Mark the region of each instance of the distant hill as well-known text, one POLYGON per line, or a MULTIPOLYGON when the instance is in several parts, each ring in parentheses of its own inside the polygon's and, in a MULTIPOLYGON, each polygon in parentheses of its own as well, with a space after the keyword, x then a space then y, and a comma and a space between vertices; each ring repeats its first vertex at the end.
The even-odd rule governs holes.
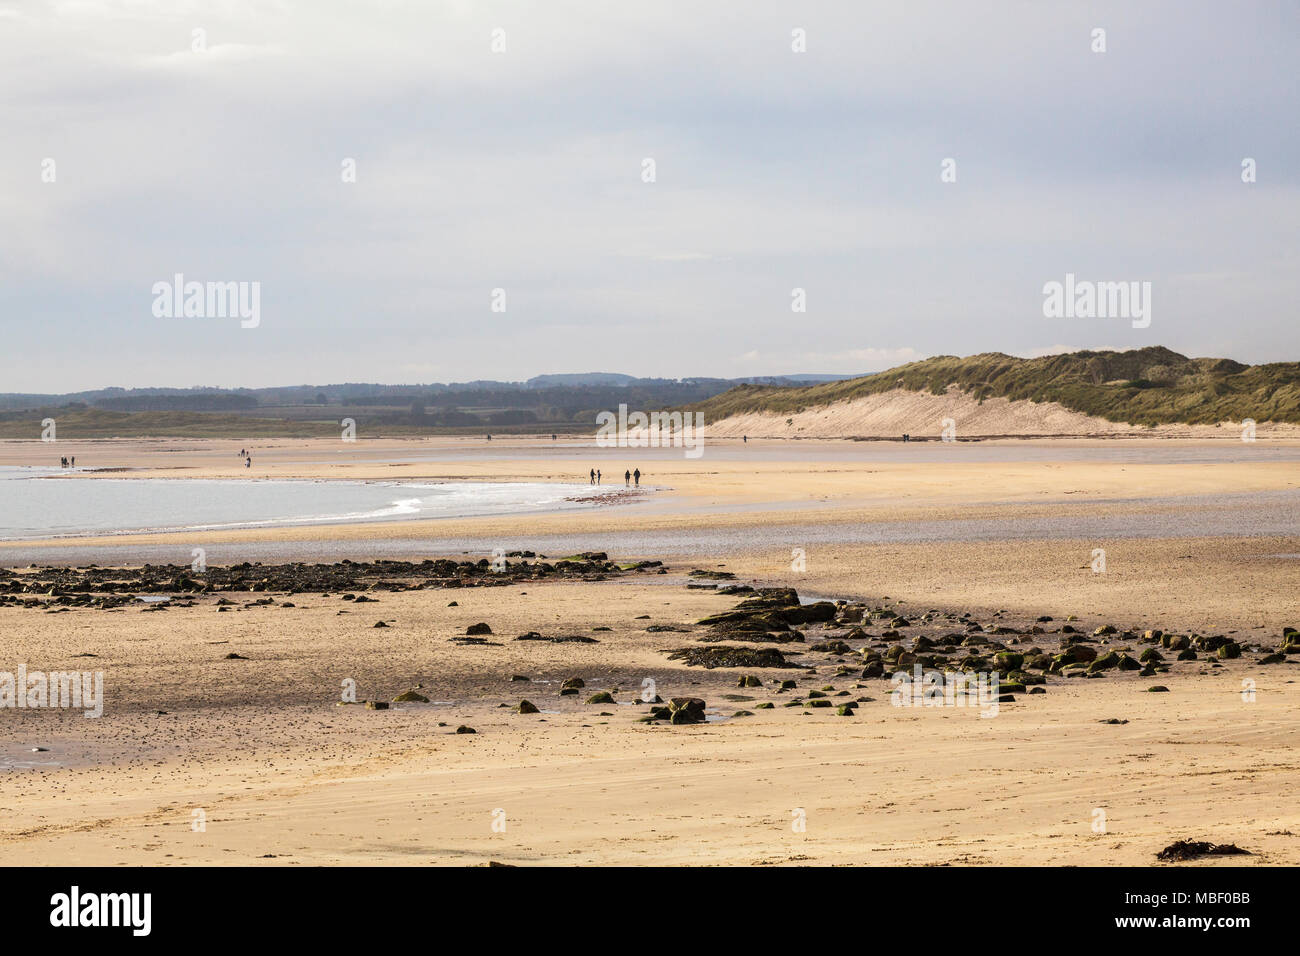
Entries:
MULTIPOLYGON (((1028 359, 991 352, 968 357, 938 356, 867 376, 803 387, 740 386, 686 407, 703 413, 712 434, 730 433, 731 429, 714 426, 780 419, 804 416, 803 433, 811 437, 832 427, 840 434, 875 434, 870 429, 854 432, 854 416, 846 405, 855 403, 861 419, 873 428, 892 428, 910 418, 889 415, 889 406, 904 400, 914 406, 908 414, 926 421, 943 407, 964 408, 970 419, 975 408, 996 400, 1014 425, 1006 434, 1033 433, 1033 414, 1058 410, 1075 415, 1074 420, 1059 416, 1040 433, 1087 433, 1109 423, 1133 426, 1208 425, 1252 419, 1258 422, 1300 423, 1300 362, 1274 363, 1252 366, 1220 358, 1191 358, 1156 345, 1134 351, 1085 351, 1028 359), (825 419, 834 408, 834 426, 825 419), (908 393, 932 396, 930 402, 908 393)), ((985 428, 998 427, 989 408, 985 428)))
POLYGON ((638 380, 634 376, 618 373, 570 373, 568 374, 544 374, 528 379, 524 384, 530 388, 537 388, 563 386, 626 386, 638 380))
POLYGON ((55 418, 61 438, 156 437, 302 437, 338 434, 342 419, 353 419, 360 434, 368 437, 430 434, 517 433, 586 433, 595 428, 596 413, 626 404, 631 408, 651 410, 705 400, 745 380, 775 385, 795 384, 804 377, 752 379, 690 378, 638 378, 621 373, 595 373, 538 376, 525 382, 476 381, 450 384, 398 385, 363 383, 283 386, 257 389, 185 388, 110 388, 62 394, 0 394, 0 438, 33 438, 40 435, 44 418, 55 418))

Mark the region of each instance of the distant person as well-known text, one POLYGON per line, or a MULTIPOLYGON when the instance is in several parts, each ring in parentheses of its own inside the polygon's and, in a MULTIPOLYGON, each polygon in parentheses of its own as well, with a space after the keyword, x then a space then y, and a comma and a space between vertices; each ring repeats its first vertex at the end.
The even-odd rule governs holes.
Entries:
POLYGON ((71 468, 75 468, 75 456, 74 456, 70 458, 70 466, 71 468))
POLYGON ((61 457, 60 462, 60 468, 67 468, 67 457, 61 457))
POLYGON ((487 433, 486 438, 487 441, 491 441, 492 437, 489 433, 488 435, 487 433))
POLYGON ((551 435, 553 441, 557 440, 557 435, 553 433, 552 436, 551 435))
POLYGON ((630 471, 625 471, 625 486, 630 484, 632 475, 630 471))
POLYGON ((596 480, 596 474, 593 468, 590 473, 590 484, 595 484, 596 480))
POLYGON ((743 443, 747 443, 747 434, 746 436, 742 436, 742 439, 743 443))
POLYGON ((602 477, 601 471, 598 469, 596 472, 596 484, 598 485, 601 483, 602 477))
POLYGON ((636 486, 639 486, 639 482, 641 475, 639 468, 634 471, 633 475, 636 486))
POLYGON ((251 468, 251 455, 245 458, 245 468, 251 468))

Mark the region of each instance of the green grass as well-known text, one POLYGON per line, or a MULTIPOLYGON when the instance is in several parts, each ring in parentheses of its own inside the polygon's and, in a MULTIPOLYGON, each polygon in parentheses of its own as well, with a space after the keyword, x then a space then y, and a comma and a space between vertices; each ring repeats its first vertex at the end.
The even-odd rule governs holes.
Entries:
POLYGON ((873 395, 897 388, 943 394, 951 384, 981 401, 990 397, 1058 403, 1070 409, 1114 421, 1143 425, 1180 423, 1207 424, 1251 418, 1260 421, 1300 423, 1300 362, 1248 366, 1226 359, 1191 359, 1159 346, 1125 352, 1085 351, 1025 360, 1000 353, 985 353, 969 357, 939 356, 859 378, 805 387, 740 386, 685 409, 704 412, 706 422, 748 412, 792 414, 811 408, 873 395))

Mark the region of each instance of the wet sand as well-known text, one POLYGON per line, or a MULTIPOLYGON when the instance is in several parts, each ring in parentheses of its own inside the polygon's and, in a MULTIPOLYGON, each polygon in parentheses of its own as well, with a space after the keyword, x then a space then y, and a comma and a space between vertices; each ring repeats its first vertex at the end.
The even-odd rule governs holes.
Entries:
MULTIPOLYGON (((520 544, 554 556, 598 546, 616 559, 665 557, 670 574, 376 595, 379 603, 355 605, 336 595, 246 593, 224 614, 207 598, 168 611, 0 608, 12 665, 105 671, 106 715, 93 721, 62 711, 0 711, 0 839, 12 863, 582 863, 910 863, 1145 864, 1176 838, 1235 842, 1253 853, 1232 863, 1293 864, 1300 861, 1300 814, 1279 798, 1300 781, 1292 746, 1296 664, 1259 666, 1256 655, 1159 675, 1169 694, 1146 693, 1156 679, 1113 673, 1100 680, 1049 681, 1047 695, 1023 696, 988 720, 969 710, 892 708, 886 682, 838 677, 819 661, 817 679, 870 700, 850 718, 785 706, 771 687, 736 689, 737 670, 688 668, 662 652, 691 642, 687 632, 647 632, 649 624, 687 627, 737 599, 688 586, 691 567, 731 571, 740 582, 797 587, 802 594, 994 615, 1022 627, 1043 615, 1095 626, 1221 634, 1265 648, 1294 620, 1300 549, 1293 498, 1300 483, 1289 444, 1244 462, 1236 446, 1176 442, 1143 451, 1144 461, 1078 459, 1079 443, 1013 443, 1002 461, 853 460, 854 442, 769 449, 760 462, 710 452, 696 462, 623 452, 661 490, 650 503, 585 514, 308 529, 64 542, 39 559, 131 565, 160 560, 188 566, 189 548, 204 544, 211 564, 335 555, 414 558, 520 544), (702 696, 717 717, 748 707, 753 715, 689 727, 639 724, 635 694, 648 676, 662 695, 702 696), (356 679, 360 697, 390 698, 419 684, 434 702, 376 711, 335 706, 343 679, 356 679), (558 682, 572 676, 615 693, 615 706, 559 697, 558 682), (589 635, 599 644, 514 642, 528 630, 589 635), (497 647, 451 643, 478 620, 490 622, 497 647), (498 706, 532 698, 544 712, 526 716, 498 706), (1090 568, 1094 548, 1106 548, 1106 573, 1090 568), (1096 808, 1106 810, 1106 833, 1093 832, 1096 808), (204 810, 206 830, 193 830, 194 809, 204 810), (493 830, 493 810, 504 810, 505 831, 493 830), (1255 680, 1255 699, 1243 700, 1243 680, 1255 680), (801 808, 807 829, 790 826, 801 808)), ((274 475, 557 478, 586 463, 498 445, 489 461, 447 446, 348 449, 327 465, 320 444, 285 442, 253 454, 274 475), (439 456, 389 467, 373 458, 439 456)), ((225 475, 223 443, 96 443, 78 462, 101 456, 144 473, 225 475)), ((0 546, 0 565, 31 557, 0 546)))

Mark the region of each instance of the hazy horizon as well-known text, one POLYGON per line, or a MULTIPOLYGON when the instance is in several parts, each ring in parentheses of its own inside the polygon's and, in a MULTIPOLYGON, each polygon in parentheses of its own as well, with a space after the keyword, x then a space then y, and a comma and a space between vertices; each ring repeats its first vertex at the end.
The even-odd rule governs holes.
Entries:
MULTIPOLYGON (((537 378, 552 377, 560 378, 605 375, 625 375, 638 380, 683 381, 693 379, 736 381, 748 378, 814 378, 826 381, 868 376, 877 372, 846 373, 796 372, 766 375, 762 373, 740 376, 696 375, 656 375, 634 376, 612 368, 595 370, 539 373, 519 379, 489 379, 483 378, 440 381, 383 381, 373 380, 278 382, 233 386, 199 383, 180 385, 161 385, 151 384, 125 385, 113 383, 63 391, 42 393, 23 390, 0 392, 0 396, 18 394, 48 395, 52 396, 119 389, 130 391, 146 391, 154 389, 199 390, 241 390, 256 391, 274 389, 319 388, 371 385, 387 388, 414 388, 439 386, 451 388, 469 386, 482 382, 504 385, 522 385, 537 378)), ((1064 354, 1064 350, 1047 350, 1043 354, 1011 357, 1026 359, 1043 357, 1054 354, 1064 354)), ((1188 355, 1190 359, 1209 358, 1237 360, 1232 355, 1214 356, 1188 355)), ((1130 351, 1134 350, 1080 349, 1068 351, 1130 351)), ((923 356, 911 361, 918 361, 938 356, 923 356)))
POLYGON ((584 368, 661 378, 870 373, 929 356, 1165 346, 1181 353, 1251 362, 1299 360, 1300 238, 1298 7, 1268 0, 1231 8, 1208 2, 976 8, 922 2, 869 7, 836 1, 605 6, 580 3, 314 4, 168 4, 158 0, 0 1, 0 95, 6 107, 6 146, 0 153, 0 315, 4 336, 0 392, 58 394, 102 388, 273 387, 288 383, 517 381, 584 368), (1045 318, 1043 286, 1071 275, 1095 282, 1150 282, 1150 326, 1115 318, 1045 318), (180 274, 189 282, 257 284, 258 318, 160 316, 155 286, 180 274), (805 290, 806 312, 792 312, 794 289, 805 290))

